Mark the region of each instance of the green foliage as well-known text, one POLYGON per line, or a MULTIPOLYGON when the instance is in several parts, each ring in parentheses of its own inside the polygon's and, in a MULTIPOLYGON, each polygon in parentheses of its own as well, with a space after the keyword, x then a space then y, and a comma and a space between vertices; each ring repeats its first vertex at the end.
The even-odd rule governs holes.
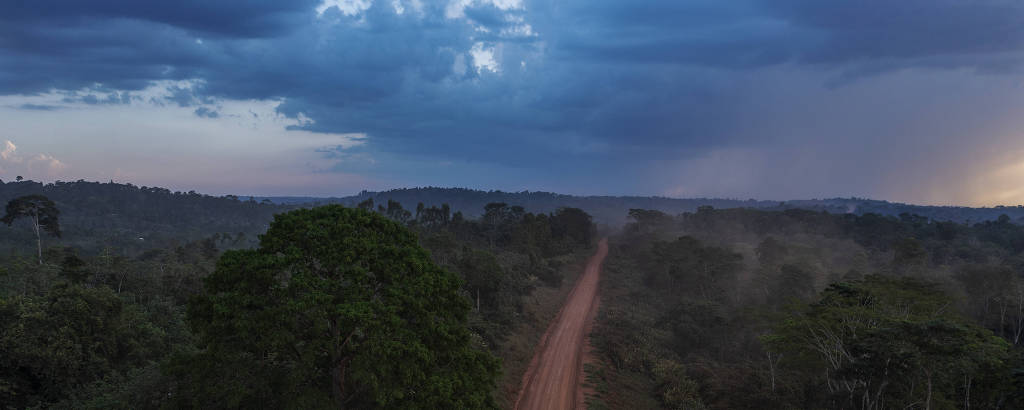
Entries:
POLYGON ((657 210, 634 209, 630 209, 628 215, 634 222, 633 228, 642 232, 647 233, 668 228, 674 224, 673 218, 669 215, 657 210))
MULTIPOLYGON (((724 324, 720 305, 679 295, 676 289, 664 283, 651 283, 650 276, 638 267, 640 260, 648 260, 651 268, 664 270, 649 253, 654 244, 620 243, 610 250, 610 256, 602 276, 602 304, 591 341, 600 352, 602 360, 610 368, 603 374, 610 389, 600 397, 611 408, 683 408, 703 402, 698 385, 694 384, 681 358, 693 353, 693 347, 706 348, 719 342, 714 332, 724 324)), ((662 246, 667 243, 654 242, 662 246)))
POLYGON ((894 246, 894 258, 893 262, 896 266, 901 267, 921 266, 926 263, 928 255, 926 250, 919 240, 912 238, 905 238, 896 242, 894 246))
POLYGON ((400 202, 392 200, 388 200, 386 209, 382 204, 379 209, 379 210, 389 218, 396 221, 404 223, 408 222, 412 216, 411 212, 405 210, 400 202))
POLYGON ((1016 344, 1020 343, 1024 334, 1024 279, 1019 275, 1019 270, 1009 266, 987 265, 969 265, 961 268, 954 276, 968 296, 966 310, 983 325, 1016 344))
POLYGON ((595 331, 595 344, 610 367, 609 383, 618 387, 602 398, 613 407, 627 407, 651 398, 664 407, 672 407, 664 363, 679 364, 682 397, 696 397, 710 408, 956 408, 1020 408, 1024 396, 1018 393, 1024 380, 1010 369, 1023 368, 1024 312, 1024 255, 1015 242, 1024 229, 1006 219, 972 225, 934 221, 908 213, 900 216, 837 214, 797 209, 775 211, 705 208, 673 217, 654 211, 633 210, 634 220, 613 243, 607 269, 602 278, 602 309, 595 331))
POLYGON ((0 220, 10 226, 16 219, 23 218, 31 219, 35 228, 41 229, 57 238, 61 236, 59 221, 59 211, 53 201, 42 195, 28 195, 12 199, 6 206, 6 213, 0 220))
POLYGON ((769 268, 776 267, 782 264, 788 255, 788 249, 781 241, 771 236, 767 236, 758 246, 756 250, 756 255, 761 266, 769 268))
POLYGON ((58 285, 44 297, 18 296, 0 299, 0 397, 0 401, 16 407, 25 407, 39 403, 53 402, 67 397, 75 389, 110 375, 122 373, 158 359, 167 351, 170 341, 164 331, 151 322, 150 315, 133 305, 126 304, 108 288, 88 288, 76 285, 58 285))
POLYGON ((981 208, 946 206, 921 206, 858 198, 839 198, 780 202, 770 201, 704 198, 681 199, 677 198, 614 196, 574 196, 535 191, 505 192, 498 190, 487 191, 458 188, 423 187, 397 189, 380 192, 364 191, 357 195, 339 199, 342 204, 355 207, 358 203, 372 198, 378 203, 384 203, 389 199, 399 201, 408 209, 414 208, 417 203, 432 204, 449 203, 453 211, 461 211, 469 220, 477 217, 487 203, 502 203, 521 206, 529 212, 540 213, 551 213, 562 207, 573 207, 582 209, 594 217, 595 222, 614 226, 627 222, 631 210, 656 210, 671 217, 684 212, 695 212, 703 205, 718 210, 743 208, 762 211, 806 210, 818 214, 824 211, 834 215, 840 215, 853 212, 859 215, 872 214, 886 218, 898 218, 900 214, 917 215, 937 221, 950 221, 955 225, 988 221, 996 222, 999 216, 1005 214, 1010 221, 1024 222, 1024 206, 981 208))
POLYGON ((561 207, 551 217, 551 228, 552 236, 556 238, 565 238, 579 244, 588 245, 592 244, 596 236, 596 234, 591 216, 579 208, 561 207))
POLYGON ((466 289, 477 295, 489 304, 505 287, 509 286, 508 282, 511 278, 503 270, 493 253, 481 250, 465 250, 457 264, 458 270, 464 277, 466 289))
POLYGON ((61 236, 59 217, 60 212, 51 200, 41 195, 28 195, 13 199, 6 205, 6 213, 0 220, 10 226, 18 219, 25 218, 30 221, 37 243, 37 253, 39 260, 39 264, 43 264, 42 255, 42 242, 41 233, 45 232, 57 237, 61 236))
POLYGON ((60 264, 61 268, 60 275, 73 283, 84 283, 91 275, 86 265, 86 262, 77 256, 73 250, 67 250, 60 264))
POLYGON ((673 307, 665 310, 663 314, 655 324, 659 327, 670 331, 673 337, 663 345, 682 356, 701 348, 719 343, 717 334, 723 330, 727 330, 727 319, 723 306, 719 303, 702 300, 682 299, 673 307))
MULTIPOLYGON (((903 407, 923 402, 925 408, 950 406, 972 400, 962 396, 958 389, 965 381, 978 380, 994 372, 1007 374, 1008 344, 988 331, 952 313, 949 308, 952 300, 933 284, 913 279, 898 279, 872 275, 860 281, 835 284, 823 292, 820 300, 796 312, 780 323, 765 340, 773 350, 784 355, 783 365, 803 374, 809 384, 829 393, 830 408, 861 408, 903 407)), ((986 396, 976 391, 973 400, 983 401, 986 396)))
MULTIPOLYGON (((297 207, 245 201, 240 201, 235 197, 216 197, 189 192, 177 192, 155 187, 139 187, 129 184, 86 182, 57 182, 46 184, 30 181, 17 183, 0 183, 0 200, 5 201, 27 196, 46 196, 59 210, 61 245, 73 247, 81 251, 83 255, 93 255, 109 244, 132 255, 155 249, 161 249, 206 238, 225 232, 242 233, 251 238, 264 231, 274 214, 297 207)), ((24 229, 12 229, 10 234, 0 235, 0 253, 15 250, 21 251, 28 240, 36 240, 35 235, 24 229)), ((255 244, 243 241, 235 247, 247 247, 255 244)))
POLYGON ((495 406, 490 391, 497 373, 497 363, 489 354, 472 347, 465 323, 470 303, 458 293, 461 285, 458 277, 437 267, 417 244, 417 237, 404 227, 373 213, 334 206, 278 214, 256 250, 225 252, 215 272, 206 279, 206 292, 189 304, 189 320, 199 340, 200 352, 178 360, 175 370, 192 381, 181 396, 197 407, 332 407, 342 403, 353 408, 483 408, 495 406))
POLYGON ((703 410, 707 408, 700 397, 698 384, 687 376, 684 366, 672 360, 665 359, 659 361, 654 367, 653 372, 658 382, 658 393, 666 407, 673 410, 703 410))
MULTIPOLYGON (((196 337, 185 324, 186 302, 203 291, 203 282, 224 250, 245 249, 255 244, 256 233, 264 232, 274 213, 297 207, 168 191, 161 189, 85 182, 41 184, 29 181, 0 185, 0 199, 45 193, 60 208, 61 246, 39 247, 47 265, 26 257, 24 243, 34 238, 29 229, 9 229, 10 235, 0 235, 0 303, 3 307, 3 335, 30 328, 39 338, 7 337, 0 347, 0 392, 0 407, 100 408, 227 407, 256 403, 255 407, 269 406, 244 394, 269 386, 294 386, 292 393, 283 388, 276 398, 294 408, 334 407, 333 372, 327 371, 322 384, 301 384, 316 371, 290 371, 286 366, 305 363, 314 368, 330 360, 326 349, 317 355, 314 343, 295 343, 304 354, 264 356, 272 350, 331 326, 312 322, 340 309, 337 305, 315 306, 326 298, 316 279, 297 283, 289 269, 275 270, 297 299, 276 304, 272 313, 291 316, 263 334, 258 354, 247 351, 207 360, 211 342, 198 349, 196 337), (132 333, 118 335, 128 352, 146 359, 96 359, 111 351, 68 350, 46 344, 56 340, 55 323, 70 322, 68 310, 49 309, 48 301, 66 293, 69 288, 81 290, 88 314, 105 324, 129 321, 129 328, 149 331, 160 336, 138 345, 131 341, 132 333), (123 314, 93 314, 111 294, 123 314), (302 330, 287 338, 273 329, 302 330), (217 380, 208 387, 196 381, 217 380), (217 397, 201 404, 199 398, 217 397)), ((408 226, 436 264, 456 274, 439 274, 421 254, 396 261, 421 269, 428 284, 407 281, 394 296, 404 310, 359 303, 342 313, 373 322, 356 331, 342 354, 351 354, 345 375, 350 407, 376 407, 374 394, 385 396, 389 406, 436 407, 494 405, 489 394, 507 391, 507 386, 492 390, 496 362, 479 348, 513 359, 516 344, 525 339, 522 323, 538 319, 523 312, 523 302, 535 287, 562 283, 561 266, 590 244, 578 243, 582 227, 569 223, 557 238, 552 232, 551 215, 525 213, 519 208, 508 209, 514 217, 498 219, 496 226, 465 217, 448 205, 417 207, 415 217, 395 202, 390 216, 408 226), (366 336, 366 328, 395 335, 397 339, 366 336), (458 398, 442 404, 417 399, 429 396, 458 398), (476 288, 481 289, 480 310, 469 310, 469 299, 476 301, 476 288), (430 286, 441 290, 426 296, 410 290, 430 286), (391 355, 387 367, 369 358, 385 354, 391 355), (424 379, 414 392, 407 381, 424 379), (468 318, 470 333, 456 317, 468 318), (436 355, 430 350, 437 346, 449 346, 436 355), (443 360, 446 366, 429 365, 443 360)), ((224 262, 234 267, 267 268, 259 250, 227 254, 224 262), (255 266, 239 260, 253 255, 255 266)), ((65 326, 61 337, 96 347, 82 328, 65 326)), ((371 227, 408 244, 409 232, 391 223, 371 227)), ((256 315, 229 326, 255 326, 263 316, 256 315)), ((322 236, 303 243, 304 249, 318 249, 315 243, 328 242, 322 236)), ((365 258, 392 258, 368 252, 365 258)), ((373 200, 360 207, 372 212, 373 200)), ((276 300, 280 294, 261 295, 276 300)))
POLYGON ((787 302, 794 300, 807 300, 811 298, 815 295, 814 277, 812 272, 808 269, 798 265, 786 264, 779 267, 777 277, 771 282, 772 296, 777 300, 787 302))
MULTIPOLYGON (((654 244, 652 252, 659 268, 651 271, 655 275, 661 274, 669 279, 668 284, 677 292, 697 295, 705 301, 721 300, 735 281, 737 273, 742 266, 742 255, 730 251, 719 247, 705 246, 693 237, 683 236, 672 242, 658 242, 654 244)), ((658 276, 649 276, 650 285, 660 284, 661 280, 658 276)))
POLYGON ((101 379, 74 392, 72 397, 49 406, 50 409, 61 410, 132 410, 140 408, 154 409, 170 407, 171 386, 175 385, 176 381, 160 370, 159 364, 152 364, 136 368, 122 374, 118 373, 112 373, 101 379))

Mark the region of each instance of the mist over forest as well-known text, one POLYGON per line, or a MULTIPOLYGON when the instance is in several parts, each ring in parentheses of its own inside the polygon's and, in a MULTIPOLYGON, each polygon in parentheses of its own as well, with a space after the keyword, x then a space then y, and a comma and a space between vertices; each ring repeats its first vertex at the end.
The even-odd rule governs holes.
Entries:
POLYGON ((476 217, 487 203, 502 202, 521 206, 533 212, 550 212, 558 208, 567 206, 581 208, 593 215, 596 222, 617 227, 629 222, 628 211, 632 209, 658 210, 670 214, 693 212, 702 206, 711 206, 717 209, 740 208, 751 208, 767 210, 804 209, 833 213, 874 214, 890 216, 912 214, 937 220, 965 223, 991 221, 1005 214, 1016 223, 1024 222, 1024 205, 986 207, 942 206, 915 205, 860 198, 802 199, 779 201, 748 199, 644 197, 640 196, 576 196, 545 192, 516 192, 486 191, 456 188, 440 188, 428 187, 389 190, 378 192, 364 191, 357 195, 335 198, 293 197, 258 197, 259 201, 266 199, 281 204, 339 203, 351 206, 370 198, 378 202, 397 201, 407 208, 413 208, 419 203, 449 202, 454 209, 476 217))
POLYGON ((1024 403, 1024 227, 1015 223, 1014 208, 919 207, 858 199, 778 202, 655 198, 577 197, 545 193, 511 193, 432 188, 398 190, 336 199, 303 201, 204 195, 114 183, 17 181, 0 184, 0 200, 8 204, 0 251, 0 349, 2 358, 0 401, 11 407, 95 408, 282 407, 423 408, 513 408, 518 404, 535 349, 542 345, 599 239, 609 237, 609 254, 598 287, 600 302, 588 339, 594 350, 584 365, 586 408, 960 408, 1016 408, 1024 403), (338 279, 386 289, 401 299, 364 299, 363 285, 338 285, 338 279), (428 327, 411 327, 411 314, 447 318, 428 327), (636 205, 651 206, 625 209, 620 226, 594 216, 636 205), (433 308, 428 313, 405 303, 419 298, 433 308), (401 333, 403 346, 383 343, 401 333), (974 223, 938 218, 952 214, 974 223), (381 322, 385 311, 400 322, 381 322), (932 216, 892 212, 914 209, 932 216))
POLYGON ((1022 410, 1024 402, 1024 0, 644 0, 0 0, 0 409, 647 410, 1022 410))
MULTIPOLYGON (((776 211, 799 209, 837 214, 873 214, 895 217, 906 214, 942 221, 952 221, 967 225, 997 220, 1005 214, 1014 224, 1024 222, 1024 206, 1001 206, 986 208, 911 205, 859 198, 779 201, 700 198, 687 199, 656 197, 576 196, 544 192, 517 192, 485 191, 457 188, 414 188, 375 192, 365 191, 353 196, 327 198, 305 197, 266 197, 239 195, 213 196, 192 191, 182 192, 156 187, 142 187, 124 183, 79 181, 45 183, 28 180, 17 182, 0 180, 0 202, 27 195, 45 195, 59 204, 62 211, 63 241, 91 251, 99 250, 100 245, 94 241, 96 235, 108 235, 107 239, 128 250, 141 250, 188 240, 197 240, 216 234, 231 234, 235 240, 252 246, 269 224, 274 214, 293 209, 334 203, 352 207, 370 199, 387 207, 389 201, 396 201, 406 210, 415 210, 419 204, 448 204, 451 212, 460 212, 467 217, 476 218, 482 215, 487 204, 503 203, 536 213, 551 213, 564 206, 585 210, 599 226, 616 229, 630 222, 629 209, 657 210, 672 215, 695 211, 704 205, 719 209, 742 208, 776 211)), ((7 248, 26 238, 23 232, 13 232, 0 239, 0 246, 7 248)))

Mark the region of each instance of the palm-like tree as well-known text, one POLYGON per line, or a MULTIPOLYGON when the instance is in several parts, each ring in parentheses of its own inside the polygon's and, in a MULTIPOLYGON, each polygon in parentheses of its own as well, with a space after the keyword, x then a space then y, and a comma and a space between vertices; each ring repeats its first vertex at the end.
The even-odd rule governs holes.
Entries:
POLYGON ((0 220, 10 226, 16 220, 22 218, 29 218, 37 238, 37 246, 39 262, 42 265, 42 251, 41 240, 42 232, 46 232, 56 237, 61 237, 59 222, 59 211, 53 201, 42 195, 29 195, 13 199, 6 205, 6 214, 0 220))

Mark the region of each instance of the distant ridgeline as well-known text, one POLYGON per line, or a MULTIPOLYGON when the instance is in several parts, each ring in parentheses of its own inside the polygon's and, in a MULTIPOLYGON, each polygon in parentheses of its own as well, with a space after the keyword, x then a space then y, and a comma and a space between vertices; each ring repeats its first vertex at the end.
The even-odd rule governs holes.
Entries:
MULTIPOLYGON (((216 197, 190 192, 173 192, 164 188, 142 187, 127 184, 78 181, 44 184, 32 181, 0 183, 0 208, 16 197, 37 194, 43 195, 54 201, 60 212, 59 220, 63 233, 59 244, 73 247, 89 252, 97 252, 107 245, 131 253, 177 245, 214 236, 223 245, 231 247, 248 247, 255 243, 258 234, 265 232, 274 214, 296 208, 296 206, 257 202, 248 198, 242 199, 232 196, 216 197)), ((17 221, 14 227, 0 226, 0 253, 24 248, 26 243, 33 243, 36 237, 27 227, 28 221, 17 221)))
MULTIPOLYGON (((165 188, 140 187, 129 184, 80 181, 43 184, 32 181, 0 182, 0 207, 15 197, 36 194, 45 195, 55 202, 59 210, 63 236, 59 243, 94 253, 109 245, 128 252, 139 252, 217 236, 221 246, 248 247, 256 243, 257 236, 265 231, 274 214, 301 207, 331 203, 353 206, 372 198, 375 206, 387 204, 388 200, 399 201, 406 210, 415 210, 420 202, 428 207, 449 204, 452 213, 461 211, 468 219, 480 216, 487 204, 498 202, 521 206, 528 212, 551 213, 561 207, 576 207, 588 212, 598 224, 619 225, 627 221, 629 209, 651 209, 673 214, 696 211, 699 206, 711 206, 717 209, 736 208, 753 208, 765 210, 804 209, 834 213, 878 214, 892 216, 914 214, 935 220, 973 223, 998 219, 1002 214, 1017 224, 1024 223, 1024 210, 1021 206, 985 208, 918 206, 863 199, 800 200, 787 202, 727 199, 678 199, 658 197, 571 196, 544 192, 519 192, 485 191, 456 188, 419 188, 374 192, 364 191, 358 195, 338 198, 209 196, 192 192, 173 192, 165 188)), ((0 227, 0 252, 23 248, 35 239, 32 232, 22 220, 14 228, 0 227)))
POLYGON ((574 196, 543 192, 518 192, 486 191, 457 188, 426 187, 394 190, 379 192, 364 191, 357 195, 339 198, 285 197, 256 198, 260 200, 268 199, 278 204, 337 203, 352 206, 371 198, 377 204, 386 204, 389 199, 400 202, 405 209, 415 209, 420 202, 428 206, 448 203, 453 211, 460 211, 468 217, 480 216, 486 204, 500 202, 524 207, 528 212, 550 213, 560 207, 573 207, 582 209, 594 217, 598 224, 618 225, 626 223, 629 209, 658 210, 672 215, 696 211, 699 206, 710 206, 717 209, 738 208, 753 208, 765 210, 803 209, 835 213, 854 213, 860 215, 870 213, 891 216, 905 214, 918 215, 938 221, 952 221, 960 223, 974 223, 997 219, 1002 215, 1007 215, 1014 223, 1024 223, 1024 207, 1019 205, 1011 207, 978 208, 945 206, 921 206, 858 198, 843 198, 815 200, 770 201, 702 198, 680 199, 661 197, 617 196, 574 196))

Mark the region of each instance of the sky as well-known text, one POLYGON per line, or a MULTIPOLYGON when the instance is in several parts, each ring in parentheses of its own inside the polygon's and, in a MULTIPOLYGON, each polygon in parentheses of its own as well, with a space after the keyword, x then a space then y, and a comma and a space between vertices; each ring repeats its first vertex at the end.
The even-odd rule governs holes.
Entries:
POLYGON ((786 200, 854 196, 922 204, 987 206, 1024 204, 1024 2, 1016 0, 293 0, 146 1, 138 0, 15 0, 0 2, 0 179, 8 181, 19 175, 36 180, 106 180, 216 194, 342 196, 360 191, 420 186, 448 186, 511 191, 539 190, 573 194, 749 198, 786 200))

